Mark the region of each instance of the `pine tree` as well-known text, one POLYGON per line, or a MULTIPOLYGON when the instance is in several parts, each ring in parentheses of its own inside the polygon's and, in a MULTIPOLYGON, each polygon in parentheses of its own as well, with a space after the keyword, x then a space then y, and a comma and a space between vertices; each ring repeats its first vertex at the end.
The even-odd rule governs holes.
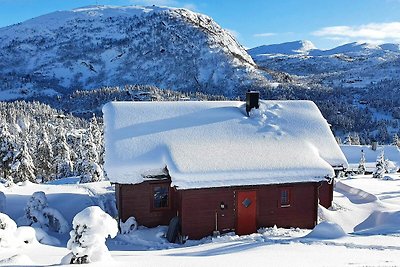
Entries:
POLYGON ((345 138, 344 142, 342 142, 346 145, 352 145, 352 141, 351 138, 350 133, 348 133, 345 138))
POLYGON ((100 160, 97 151, 96 146, 93 139, 91 131, 87 131, 84 136, 83 147, 82 169, 82 173, 80 177, 80 181, 84 183, 85 182, 93 182, 100 181, 104 179, 104 173, 101 167, 96 163, 100 160))
POLYGON ((54 152, 55 159, 54 163, 56 172, 56 178, 58 178, 67 177, 71 175, 73 170, 73 162, 71 161, 70 150, 68 145, 66 141, 65 131, 64 128, 59 126, 56 132, 57 136, 56 141, 54 152))
POLYGON ((96 148, 98 160, 97 158, 96 162, 97 163, 102 166, 104 163, 104 149, 103 134, 102 125, 98 123, 98 122, 94 114, 90 121, 89 126, 89 131, 92 136, 92 141, 96 148))
POLYGON ((361 150, 361 157, 359 162, 358 169, 357 173, 363 175, 365 174, 365 154, 363 150, 361 150))
POLYGON ((374 179, 375 178, 382 178, 384 173, 385 173, 387 168, 386 163, 384 156, 384 150, 382 150, 378 157, 377 156, 376 167, 372 175, 374 179))
POLYGON ((12 178, 11 176, 12 170, 11 166, 14 158, 17 152, 16 149, 16 144, 14 139, 9 132, 7 127, 6 124, 1 124, 0 127, 0 169, 2 173, 1 173, 3 178, 10 182, 12 182, 12 178))
POLYGON ((51 180, 51 178, 55 176, 54 163, 53 164, 54 158, 54 156, 52 147, 46 131, 43 131, 40 136, 38 140, 36 157, 35 164, 37 168, 37 177, 43 182, 41 183, 51 180))
POLYGON ((360 140, 359 136, 357 132, 354 132, 351 137, 351 144, 354 145, 360 145, 360 140))
POLYGON ((18 152, 19 153, 16 153, 13 159, 13 161, 11 165, 11 175, 13 179, 14 183, 22 182, 25 181, 29 180, 31 182, 36 182, 35 169, 32 158, 30 155, 28 147, 25 141, 18 152))
POLYGON ((398 136, 396 132, 393 136, 393 140, 392 145, 399 147, 400 147, 400 141, 398 136))

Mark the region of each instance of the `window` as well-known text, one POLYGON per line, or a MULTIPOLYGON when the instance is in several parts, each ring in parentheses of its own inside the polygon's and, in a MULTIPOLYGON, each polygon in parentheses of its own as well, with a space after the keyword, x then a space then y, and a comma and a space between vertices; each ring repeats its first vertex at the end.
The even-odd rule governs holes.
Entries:
POLYGON ((164 208, 168 208, 169 206, 169 185, 167 184, 159 184, 153 186, 153 199, 152 197, 153 207, 155 209, 164 208))
POLYGON ((290 189, 286 188, 282 188, 281 190, 280 188, 280 206, 283 207, 290 207, 290 189))

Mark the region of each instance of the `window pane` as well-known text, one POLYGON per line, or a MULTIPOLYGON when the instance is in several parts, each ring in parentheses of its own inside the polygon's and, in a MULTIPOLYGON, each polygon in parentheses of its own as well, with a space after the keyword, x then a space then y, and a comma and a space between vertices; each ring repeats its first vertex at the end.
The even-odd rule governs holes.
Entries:
POLYGON ((281 191, 281 205, 290 205, 289 194, 289 190, 285 189, 284 189, 282 190, 281 191))
POLYGON ((159 208, 168 207, 168 187, 166 186, 157 186, 153 187, 153 207, 155 208, 159 208))

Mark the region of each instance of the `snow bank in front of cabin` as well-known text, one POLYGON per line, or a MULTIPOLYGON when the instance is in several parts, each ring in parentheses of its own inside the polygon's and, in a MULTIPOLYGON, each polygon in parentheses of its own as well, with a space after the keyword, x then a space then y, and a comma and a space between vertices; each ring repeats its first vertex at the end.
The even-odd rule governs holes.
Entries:
POLYGON ((322 239, 335 239, 346 236, 346 234, 342 228, 337 224, 332 222, 324 221, 315 226, 313 230, 307 235, 306 234, 305 238, 322 239))
POLYGON ((347 165, 347 161, 337 145, 329 126, 314 103, 310 101, 260 101, 260 110, 252 112, 250 117, 245 116, 244 103, 239 101, 210 102, 111 102, 104 106, 106 154, 105 168, 111 181, 119 183, 139 183, 143 181, 143 173, 167 166, 174 185, 182 189, 242 185, 319 181, 324 180, 326 176, 334 176, 332 165, 347 165))

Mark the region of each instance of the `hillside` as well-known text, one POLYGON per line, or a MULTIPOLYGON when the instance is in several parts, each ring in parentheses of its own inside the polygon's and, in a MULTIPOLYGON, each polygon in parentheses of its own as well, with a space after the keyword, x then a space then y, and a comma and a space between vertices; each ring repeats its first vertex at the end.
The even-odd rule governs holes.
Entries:
POLYGON ((260 88, 268 83, 268 74, 258 70, 252 59, 234 37, 218 25, 209 17, 183 9, 152 7, 135 7, 90 6, 69 11, 60 11, 41 16, 30 20, 0 29, 0 81, 1 99, 5 100, 41 94, 66 94, 78 89, 92 89, 108 86, 123 86, 127 84, 138 84, 149 85, 186 92, 200 92, 230 96, 240 95, 249 88, 260 88))
MULTIPOLYGON (((328 50, 320 50, 307 41, 299 41, 287 43, 258 47, 248 50, 249 53, 260 67, 267 67, 272 70, 286 73, 299 83, 310 88, 322 87, 333 92, 329 97, 329 103, 336 103, 347 102, 347 108, 338 111, 339 116, 355 117, 349 113, 349 109, 358 110, 359 113, 370 114, 370 123, 356 122, 362 127, 349 127, 344 124, 334 128, 345 134, 352 131, 371 136, 381 142, 391 142, 392 135, 400 132, 400 99, 398 95, 400 91, 400 53, 399 44, 388 44, 376 45, 365 43, 350 43, 328 50), (303 49, 306 47, 314 47, 314 49, 303 49), (290 46, 292 50, 287 51, 290 46)), ((334 126, 338 115, 332 121, 328 115, 328 119, 334 126)), ((319 105, 322 110, 324 105, 319 105)))

